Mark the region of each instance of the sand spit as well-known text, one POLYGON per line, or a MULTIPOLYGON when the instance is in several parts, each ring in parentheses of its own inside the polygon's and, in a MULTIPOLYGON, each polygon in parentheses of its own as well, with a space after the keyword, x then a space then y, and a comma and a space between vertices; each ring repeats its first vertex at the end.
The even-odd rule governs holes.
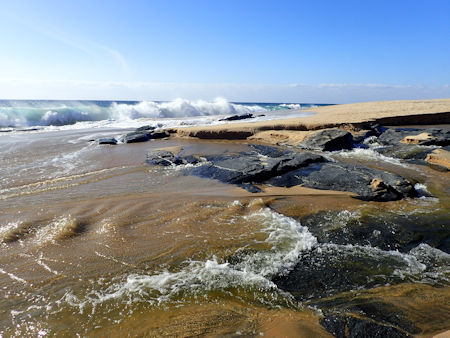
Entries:
MULTIPOLYGON (((312 116, 297 118, 278 120, 229 124, 225 125, 184 128, 173 129, 179 137, 192 137, 204 139, 246 139, 258 133, 268 131, 307 131, 338 127, 346 127, 352 129, 360 129, 370 124, 377 123, 385 125, 414 125, 437 124, 450 124, 450 99, 430 100, 385 101, 349 104, 319 107, 311 109, 317 114, 312 116)), ((267 137, 267 133, 261 136, 267 137)))

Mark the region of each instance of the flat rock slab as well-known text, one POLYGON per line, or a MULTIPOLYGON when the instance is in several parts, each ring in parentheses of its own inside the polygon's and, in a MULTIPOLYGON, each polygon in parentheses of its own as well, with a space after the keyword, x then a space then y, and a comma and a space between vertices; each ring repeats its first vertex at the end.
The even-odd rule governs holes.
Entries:
MULTIPOLYGON (((247 190, 253 192, 260 191, 253 184, 267 184, 280 187, 288 187, 299 185, 310 188, 352 192, 357 194, 360 199, 371 201, 389 201, 418 196, 412 184, 400 176, 375 169, 343 163, 330 162, 323 156, 309 152, 297 152, 265 146, 253 146, 253 151, 243 153, 217 156, 218 155, 205 156, 203 161, 194 166, 183 168, 183 174, 218 180, 225 183, 238 185, 247 190)), ((153 165, 176 165, 189 162, 187 158, 178 158, 168 151, 162 152, 153 152, 148 153, 147 162, 153 165)))
POLYGON ((410 182, 398 175, 371 168, 343 163, 335 162, 337 163, 316 163, 300 169, 292 171, 278 177, 271 179, 267 183, 277 186, 290 187, 297 185, 301 185, 305 187, 317 189, 355 192, 360 199, 370 201, 385 201, 398 200, 407 197, 414 197, 418 195, 410 182))

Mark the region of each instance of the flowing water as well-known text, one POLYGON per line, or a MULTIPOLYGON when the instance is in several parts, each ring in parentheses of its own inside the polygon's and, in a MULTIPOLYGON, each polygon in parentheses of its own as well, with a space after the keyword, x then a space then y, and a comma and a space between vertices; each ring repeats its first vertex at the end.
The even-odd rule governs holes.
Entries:
POLYGON ((116 136, 127 132, 114 126, 97 127, 62 128, 27 131, 14 130, 0 135, 0 336, 121 336, 125 335, 170 336, 205 335, 328 336, 327 331, 318 324, 331 299, 382 299, 396 305, 425 333, 435 333, 449 328, 450 299, 449 210, 450 184, 447 173, 436 172, 425 167, 372 156, 363 151, 337 154, 357 162, 394 170, 418 182, 416 186, 425 195, 420 198, 388 203, 362 202, 346 194, 314 193, 288 189, 276 194, 250 194, 241 189, 210 180, 186 176, 174 168, 149 167, 145 162, 146 152, 157 147, 181 150, 184 155, 240 152, 248 148, 244 142, 170 139, 137 144, 100 145, 90 140, 105 136, 116 136), (293 271, 301 271, 302 283, 293 288, 278 280, 293 271), (416 295, 412 303, 410 292, 416 295))

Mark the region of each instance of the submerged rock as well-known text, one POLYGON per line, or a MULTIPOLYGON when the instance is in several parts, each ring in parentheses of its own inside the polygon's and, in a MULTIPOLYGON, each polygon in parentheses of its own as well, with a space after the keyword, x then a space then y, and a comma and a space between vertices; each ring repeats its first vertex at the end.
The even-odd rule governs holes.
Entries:
POLYGON ((353 149, 353 138, 352 134, 346 131, 339 129, 336 128, 332 129, 327 129, 320 131, 309 137, 299 145, 306 149, 314 150, 327 151, 333 151, 345 149, 353 149))
POLYGON ((98 141, 99 144, 106 144, 113 145, 117 144, 117 140, 114 138, 100 138, 98 141))
POLYGON ((368 337, 376 337, 403 338, 412 337, 411 335, 393 326, 380 324, 371 320, 363 319, 354 316, 334 315, 329 315, 320 320, 320 324, 329 332, 333 335, 338 338, 368 337))
POLYGON ((369 245, 384 250, 395 250, 406 253, 416 247, 420 243, 429 245, 421 247, 425 249, 429 249, 430 253, 434 252, 433 247, 446 253, 450 253, 450 238, 448 234, 448 215, 444 212, 439 212, 427 214, 422 214, 413 212, 401 214, 387 210, 381 211, 375 209, 364 213, 346 211, 324 211, 302 217, 299 222, 308 228, 311 233, 316 237, 319 243, 332 243, 342 245, 369 245))
POLYGON ((178 165, 183 163, 182 159, 181 158, 177 157, 171 152, 163 150, 156 150, 149 152, 147 155, 147 163, 151 165, 169 166, 174 165, 178 165))

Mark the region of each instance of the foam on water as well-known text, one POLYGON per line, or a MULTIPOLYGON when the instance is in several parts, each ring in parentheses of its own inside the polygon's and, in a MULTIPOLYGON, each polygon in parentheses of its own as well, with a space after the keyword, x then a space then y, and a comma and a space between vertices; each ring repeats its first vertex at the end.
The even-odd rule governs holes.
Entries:
POLYGON ((353 158, 362 160, 367 161, 380 161, 407 168, 411 168, 411 166, 402 162, 401 160, 383 155, 376 151, 372 148, 355 148, 351 150, 344 150, 337 152, 335 152, 335 156, 346 158, 353 158))
POLYGON ((144 301, 151 304, 158 305, 176 301, 185 297, 197 297, 213 291, 221 291, 238 288, 253 289, 259 292, 265 292, 269 299, 258 299, 257 301, 270 303, 273 298, 277 298, 276 294, 283 295, 284 300, 290 300, 289 296, 280 291, 270 279, 274 275, 286 273, 294 266, 301 251, 310 249, 317 244, 317 240, 308 230, 293 219, 277 213, 267 208, 264 208, 245 217, 246 221, 262 223, 263 227, 261 231, 267 235, 263 243, 269 246, 270 250, 258 250, 241 256, 237 263, 222 261, 215 257, 202 261, 186 261, 183 268, 177 272, 166 270, 149 274, 132 274, 125 276, 122 281, 112 283, 103 293, 97 291, 87 295, 86 299, 80 299, 71 293, 67 293, 65 299, 68 303, 81 309, 85 307, 87 303, 95 307, 105 302, 113 300, 124 300, 129 302, 144 301))

